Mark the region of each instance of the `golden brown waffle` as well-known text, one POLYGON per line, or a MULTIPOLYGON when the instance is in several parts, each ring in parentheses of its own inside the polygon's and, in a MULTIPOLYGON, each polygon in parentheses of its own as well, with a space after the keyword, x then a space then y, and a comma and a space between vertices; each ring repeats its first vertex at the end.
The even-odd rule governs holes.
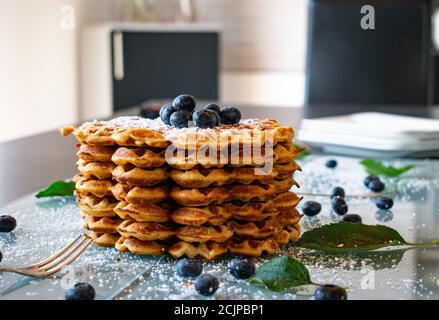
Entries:
POLYGON ((130 252, 134 254, 147 255, 157 256, 162 254, 166 251, 166 246, 155 241, 144 241, 134 238, 130 238, 120 237, 118 241, 116 242, 115 247, 118 251, 123 252, 130 252))
POLYGON ((171 141, 176 148, 191 149, 197 149, 208 146, 222 149, 231 145, 242 146, 246 145, 250 146, 259 145, 264 145, 267 140, 274 146, 278 143, 291 141, 293 137, 294 133, 291 127, 280 125, 276 120, 268 119, 264 120, 254 119, 246 119, 235 125, 222 125, 209 129, 191 128, 179 129, 172 127, 166 127, 163 133, 167 140, 171 141))
POLYGON ((170 196, 178 203, 185 206, 206 206, 212 204, 219 204, 235 200, 246 202, 251 201, 266 201, 275 197, 278 189, 274 184, 234 184, 221 187, 211 187, 196 189, 184 189, 177 185, 174 185, 171 190, 170 196))
POLYGON ((226 253, 227 253, 227 245, 223 243, 210 242, 202 243, 189 243, 181 241, 174 244, 168 249, 168 253, 175 258, 179 258, 186 255, 190 258, 202 257, 202 258, 210 260, 218 258, 226 253))
MULTIPOLYGON (((175 147, 184 149, 197 148, 208 145, 219 146, 220 149, 234 143, 253 145, 259 143, 263 145, 268 138, 275 145, 279 142, 288 142, 292 140, 294 133, 291 127, 280 125, 277 121, 270 119, 262 120, 254 119, 242 120, 239 124, 233 125, 222 125, 211 129, 189 128, 180 129, 173 127, 164 125, 160 119, 151 120, 138 117, 122 117, 107 121, 97 121, 85 123, 73 131, 73 133, 79 142, 94 146, 107 146, 117 144, 121 146, 149 146, 159 148, 166 148, 171 142, 175 147)), ((68 134, 70 130, 66 130, 65 134, 68 134)))
POLYGON ((301 232, 301 226, 299 223, 295 223, 297 224, 286 226, 285 229, 289 235, 289 242, 294 242, 298 240, 300 236, 301 232))
POLYGON ((119 147, 114 153, 111 158, 114 163, 118 165, 124 165, 131 164, 137 167, 142 168, 160 167, 166 164, 165 153, 164 149, 139 148, 135 148, 119 147))
POLYGON ((301 171, 301 169, 299 165, 294 161, 290 161, 292 162, 281 164, 275 164, 274 167, 277 170, 278 174, 276 178, 277 179, 281 179, 289 177, 296 171, 301 171))
POLYGON ((76 190, 80 192, 81 194, 86 195, 93 195, 99 197, 111 196, 112 194, 111 189, 113 184, 112 181, 106 180, 99 180, 87 179, 81 175, 77 175, 73 178, 76 183, 76 190))
POLYGON ((126 238, 133 237, 140 240, 144 241, 161 240, 165 240, 171 238, 176 233, 172 229, 162 224, 153 222, 139 222, 131 220, 126 220, 121 223, 117 229, 118 233, 126 238))
POLYGON ((140 205, 136 204, 132 204, 122 201, 113 209, 121 219, 131 219, 140 222, 168 222, 170 219, 170 215, 171 209, 169 203, 151 204, 146 204, 140 205))
POLYGON ((120 237, 120 235, 116 234, 105 233, 101 233, 91 232, 91 233, 87 235, 93 240, 93 243, 99 246, 106 247, 114 247, 116 243, 120 237))
POLYGON ((266 174, 257 174, 254 167, 239 167, 235 168, 215 169, 194 169, 185 171, 173 169, 170 175, 172 180, 184 188, 200 188, 212 186, 220 186, 237 182, 244 184, 248 184, 257 181, 264 183, 270 183, 277 175, 277 170, 273 168, 266 174))
POLYGON ((300 221, 301 217, 297 210, 293 209, 294 210, 285 210, 281 212, 277 215, 258 222, 254 222, 240 223, 236 221, 232 221, 228 224, 232 229, 235 236, 238 236, 242 238, 258 239, 267 238, 282 231, 286 225, 294 225, 300 221))
POLYGON ((83 225, 85 229, 93 231, 97 233, 108 233, 112 234, 117 233, 117 228, 122 221, 119 217, 95 217, 88 215, 84 213, 80 213, 83 219, 83 225))
POLYGON ((147 204, 145 205, 157 203, 166 200, 169 194, 169 186, 165 185, 158 185, 150 187, 145 188, 137 187, 130 186, 118 183, 113 186, 111 190, 116 199, 120 201, 125 201, 132 204, 147 204))
POLYGON ((92 195, 83 195, 78 189, 75 193, 77 200, 78 205, 83 212, 91 216, 96 217, 111 217, 116 216, 114 209, 118 203, 116 199, 112 196, 104 197, 99 197, 92 195))
POLYGON ((77 155, 79 158, 87 162, 110 162, 112 156, 114 152, 115 151, 113 147, 96 146, 92 146, 84 144, 80 144, 78 148, 77 155))
POLYGON ((199 242, 203 243, 208 241, 212 241, 221 243, 226 241, 233 236, 233 230, 229 226, 223 225, 217 226, 186 226, 176 229, 176 236, 180 239, 186 242, 199 242))
POLYGON ((282 210, 294 208, 300 202, 301 198, 291 192, 287 192, 279 195, 275 198, 266 202, 248 202, 241 205, 230 203, 217 206, 197 207, 182 207, 172 211, 171 218, 176 224, 199 226, 207 223, 213 225, 220 225, 225 224, 228 220, 232 218, 245 221, 260 221, 278 214, 282 210))
POLYGON ((273 184, 274 185, 277 193, 283 193, 287 192, 294 186, 299 187, 299 186, 295 180, 290 176, 289 177, 279 180, 274 179, 273 184))
POLYGON ((79 159, 76 164, 78 170, 85 179, 97 179, 104 180, 112 177, 112 172, 115 166, 112 162, 87 162, 81 159, 79 159))
POLYGON ((295 146, 293 143, 278 143, 274 148, 274 153, 277 157, 276 164, 282 164, 291 162, 295 160, 298 154, 302 152, 304 148, 295 146))
POLYGON ((112 173, 113 177, 116 181, 127 185, 145 187, 152 186, 165 181, 169 178, 169 171, 167 167, 160 167, 148 169, 144 169, 130 165, 120 165, 115 168, 112 173))

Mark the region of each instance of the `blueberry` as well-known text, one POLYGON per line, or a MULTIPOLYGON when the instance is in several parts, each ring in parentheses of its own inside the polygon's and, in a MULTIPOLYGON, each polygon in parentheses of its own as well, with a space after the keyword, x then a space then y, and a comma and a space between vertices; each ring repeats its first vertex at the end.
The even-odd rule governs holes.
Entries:
POLYGON ((314 293, 314 296, 315 300, 346 300, 347 298, 347 294, 345 289, 341 287, 335 285, 331 285, 327 284, 328 285, 322 285, 317 288, 314 293))
POLYGON ((204 274, 196 278, 194 285, 197 292, 202 295, 207 296, 213 295, 217 290, 219 286, 219 282, 217 278, 211 275, 207 274, 204 274))
POLYGON ((302 206, 302 211, 305 215, 310 216, 314 216, 320 213, 321 209, 321 205, 319 202, 313 201, 306 201, 302 206))
POLYGON ((337 196, 333 198, 332 197, 331 203, 333 211, 340 215, 343 215, 347 213, 348 211, 348 206, 343 198, 337 196))
POLYGON ((193 109, 194 111, 196 105, 196 101, 194 97, 190 95, 185 94, 177 96, 174 100, 172 104, 176 111, 184 111, 193 112, 193 109))
POLYGON ((2 252, 0 250, 0 263, 2 259, 2 252))
POLYGON ((345 197, 345 193, 344 189, 338 186, 332 189, 330 193, 330 197, 331 199, 337 196, 341 198, 343 198, 345 197))
POLYGON ((343 221, 355 223, 362 223, 362 219, 360 215, 356 214, 347 214, 343 217, 343 221))
POLYGON ((363 181, 363 184, 367 187, 368 187, 370 182, 374 180, 380 180, 378 176, 372 175, 368 175, 370 176, 365 177, 363 181))
POLYGON ((184 111, 177 111, 173 113, 170 118, 170 124, 175 127, 180 128, 187 128, 189 123, 189 120, 190 122, 192 118, 192 114, 190 112, 184 111))
POLYGON ((177 274, 182 277, 190 277, 194 278, 198 276, 202 273, 203 268, 201 263, 197 261, 185 259, 182 259, 177 262, 176 269, 177 274))
POLYGON ((229 262, 228 267, 229 267, 229 271, 235 278, 240 279, 247 279, 249 278, 255 273, 256 269, 255 265, 252 262, 245 259, 234 259, 229 262))
POLYGON ((4 215, 0 216, 0 232, 10 232, 15 229, 16 225, 17 225, 16 220, 14 217, 7 215, 4 215))
POLYGON ((329 159, 331 160, 326 161, 325 166, 329 168, 335 168, 337 165, 337 161, 333 159, 329 159))
POLYGON ((160 110, 160 117, 165 124, 170 125, 171 125, 170 120, 171 115, 175 112, 175 108, 171 105, 169 104, 165 104, 160 110))
POLYGON ((65 294, 65 299, 68 300, 93 300, 95 296, 95 291, 93 287, 89 284, 80 282, 81 283, 76 283, 73 288, 68 289, 65 294))
POLYGON ((216 119, 215 126, 220 125, 220 118, 219 113, 215 112, 217 111, 211 110, 205 110, 205 112, 212 114, 215 118, 216 119))
POLYGON ((211 110, 215 111, 219 116, 221 110, 219 106, 216 104, 212 103, 207 105, 204 107, 204 110, 211 110))
POLYGON ((221 120, 221 124, 238 124, 241 119, 241 113, 237 108, 233 107, 225 107, 221 109, 220 116, 221 120))
POLYGON ((193 116, 193 120, 196 126, 200 128, 212 128, 216 125, 217 121, 217 119, 215 115, 214 116, 214 111, 204 110, 198 110, 194 112, 193 116))
POLYGON ((371 191, 376 192, 380 192, 384 190, 385 188, 385 184, 379 180, 373 180, 369 183, 368 187, 371 191))
POLYGON ((387 210, 393 207, 393 199, 389 197, 384 196, 380 196, 375 199, 375 203, 378 208, 387 210))

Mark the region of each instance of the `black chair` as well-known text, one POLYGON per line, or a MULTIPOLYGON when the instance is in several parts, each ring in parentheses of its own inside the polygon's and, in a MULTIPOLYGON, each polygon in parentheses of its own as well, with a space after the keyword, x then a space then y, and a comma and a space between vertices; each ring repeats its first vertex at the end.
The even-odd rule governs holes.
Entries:
POLYGON ((374 110, 408 114, 422 114, 434 101, 434 57, 432 53, 431 28, 432 0, 309 0, 309 11, 308 42, 306 77, 305 117, 314 117, 374 110), (363 5, 372 5, 375 10, 375 30, 363 30, 360 25, 361 18, 365 15, 360 12, 363 5))

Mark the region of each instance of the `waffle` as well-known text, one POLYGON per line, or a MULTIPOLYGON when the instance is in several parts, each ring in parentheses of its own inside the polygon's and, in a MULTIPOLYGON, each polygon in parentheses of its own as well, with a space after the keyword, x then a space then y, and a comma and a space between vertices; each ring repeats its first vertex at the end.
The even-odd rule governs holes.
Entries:
POLYGON ((194 169, 185 171, 173 169, 170 175, 172 180, 182 187, 185 188, 202 188, 212 186, 220 186, 237 182, 244 184, 249 184, 256 181, 265 184, 272 182, 278 173, 276 169, 271 170, 267 175, 259 175, 255 173, 255 168, 251 167, 236 167, 238 168, 218 169, 194 169))
POLYGON ((114 209, 118 216, 123 219, 131 219, 140 222, 168 222, 170 219, 170 206, 168 203, 140 205, 128 203, 122 200, 114 209))
POLYGON ((93 195, 99 197, 111 196, 112 194, 111 190, 113 185, 112 181, 106 180, 98 180, 88 179, 80 175, 76 175, 74 179, 76 183, 76 190, 85 195, 93 195))
POLYGON ((83 219, 83 225, 85 229, 90 230, 97 233, 108 233, 112 234, 117 233, 117 228, 122 221, 119 217, 112 218, 108 217, 94 217, 89 215, 82 212, 81 214, 83 219))
POLYGON ((233 231, 234 235, 243 238, 258 239, 267 238, 273 235, 281 232, 286 226, 291 225, 297 224, 301 219, 301 215, 295 210, 284 210, 275 216, 259 222, 252 222, 240 223, 236 221, 231 221, 229 224, 233 231))
POLYGON ((115 247, 118 251, 123 252, 130 252, 134 254, 146 255, 150 255, 155 256, 161 255, 166 251, 166 246, 155 241, 144 241, 134 238, 130 238, 120 237, 118 241, 115 243, 115 247))
POLYGON ((133 237, 140 240, 144 241, 161 240, 166 240, 174 236, 175 232, 170 228, 162 224, 154 222, 140 222, 129 220, 125 220, 118 226, 117 231, 119 234, 126 238, 133 237))
POLYGON ((115 164, 125 166, 123 165, 131 164, 137 167, 142 168, 160 167, 166 164, 165 151, 160 149, 140 148, 135 148, 119 147, 114 153, 111 158, 111 159, 115 164))
POLYGON ((125 185, 120 183, 116 183, 111 189, 112 193, 117 200, 121 201, 125 201, 132 204, 141 204, 139 205, 147 204, 145 205, 152 204, 164 201, 168 197, 169 193, 169 186, 165 185, 158 185, 146 188, 136 187, 125 185))
POLYGON ((295 160, 298 154, 300 154, 304 149, 305 148, 295 146, 294 144, 290 143, 280 143, 276 145, 274 149, 274 153, 277 157, 276 162, 276 164, 280 164, 289 163, 295 160))
MULTIPOLYGON (((199 154, 200 150, 180 150, 178 149, 173 152, 171 157, 167 157, 166 162, 172 167, 179 170, 191 170, 197 168, 212 168, 235 167, 247 166, 258 167, 262 167, 269 161, 276 163, 287 163, 293 161, 296 153, 300 153, 302 149, 298 149, 292 143, 279 143, 271 150, 270 154, 265 154, 265 148, 263 147, 259 150, 248 149, 247 151, 240 148, 237 150, 232 150, 231 148, 219 149, 211 161, 210 156, 206 159, 200 158, 199 154)), ((210 154, 208 152, 206 157, 210 154)))
POLYGON ((274 185, 277 192, 278 193, 283 193, 287 192, 294 186, 299 187, 299 186, 295 180, 290 176, 288 177, 283 179, 277 180, 276 178, 273 182, 273 186, 274 185))
POLYGON ((81 210, 88 215, 95 217, 111 217, 116 216, 114 209, 117 205, 117 201, 113 196, 105 197, 101 198, 93 195, 83 195, 80 191, 76 190, 75 193, 77 199, 77 203, 81 210))
POLYGON ((76 164, 78 170, 85 179, 97 179, 104 180, 112 177, 112 173, 115 166, 112 162, 87 162, 83 159, 79 159, 76 164))
POLYGON ((198 242, 203 243, 208 241, 212 241, 221 243, 226 241, 233 236, 233 229, 226 225, 220 225, 218 226, 186 226, 176 229, 176 236, 180 239, 186 242, 198 242))
POLYGON ((106 247, 114 247, 116 243, 120 237, 121 236, 117 234, 103 233, 91 232, 91 233, 87 235, 93 240, 93 243, 99 246, 106 247))
POLYGON ((111 147, 97 146, 92 146, 84 144, 80 144, 78 148, 77 155, 79 158, 87 162, 108 162, 112 160, 112 156, 115 150, 111 147))
POLYGON ((129 185, 134 186, 146 187, 155 185, 163 182, 167 180, 169 176, 169 170, 165 167, 160 167, 148 169, 143 169, 130 164, 126 165, 120 165, 115 168, 112 172, 113 177, 117 182, 129 185))
MULTIPOLYGON (((137 117, 121 117, 108 121, 100 121, 86 122, 78 128, 74 129, 73 133, 80 143, 95 146, 110 146, 116 144, 122 146, 137 146, 135 147, 148 146, 158 148, 166 148, 171 143, 177 148, 189 149, 194 148, 198 149, 203 146, 212 145, 221 149, 235 143, 253 145, 258 144, 264 144, 267 139, 273 140, 273 146, 280 142, 288 142, 292 140, 294 133, 291 127, 281 125, 276 121, 271 119, 263 120, 254 119, 242 120, 239 124, 233 125, 223 125, 210 129, 190 128, 180 129, 164 125, 162 121, 158 118, 154 120, 137 117)), ((71 129, 62 133, 66 135, 70 133, 71 129)))
POLYGON ((294 161, 292 161, 290 162, 281 164, 276 163, 274 166, 274 168, 278 173, 276 177, 276 179, 281 179, 289 177, 296 171, 301 170, 300 166, 294 161))
POLYGON ((289 193, 280 194, 275 198, 266 202, 248 202, 241 205, 230 203, 218 206, 196 207, 182 207, 175 210, 171 213, 171 218, 175 223, 183 225, 190 225, 195 226, 202 225, 207 223, 211 225, 222 225, 232 218, 244 221, 260 221, 278 214, 282 209, 293 208, 300 202, 301 198, 297 197, 294 193, 288 192, 289 193))
POLYGON ((168 253, 175 258, 179 258, 186 255, 190 258, 202 257, 202 258, 210 260, 216 259, 225 254, 228 250, 226 244, 222 243, 217 243, 212 241, 203 243, 189 243, 181 241, 174 244, 168 249, 168 253))

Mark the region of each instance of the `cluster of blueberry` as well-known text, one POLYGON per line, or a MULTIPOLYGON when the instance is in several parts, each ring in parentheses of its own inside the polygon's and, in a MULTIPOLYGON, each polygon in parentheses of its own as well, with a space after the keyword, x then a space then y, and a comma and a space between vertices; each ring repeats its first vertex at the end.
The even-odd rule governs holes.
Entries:
POLYGON ((200 128, 212 128, 221 124, 229 125, 230 124, 237 124, 241 119, 241 113, 237 108, 228 106, 222 108, 216 104, 212 103, 205 106, 205 107, 196 109, 196 100, 192 95, 178 95, 174 100, 172 104, 165 104, 160 110, 160 117, 166 125, 171 125, 178 128, 187 128, 190 121, 193 121, 195 125, 200 128))
MULTIPOLYGON (((176 272, 179 276, 183 277, 196 278, 194 284, 195 290, 200 294, 206 296, 213 295, 217 290, 219 286, 219 280, 215 276, 208 274, 201 274, 203 270, 203 267, 200 261, 194 260, 182 259, 177 262, 176 272)), ((248 279, 255 273, 256 269, 255 265, 251 261, 244 259, 232 259, 228 265, 230 273, 237 279, 248 279)))
MULTIPOLYGON (((332 189, 330 193, 331 203, 332 210, 336 213, 343 216, 343 221, 354 222, 362 222, 361 216, 354 214, 346 214, 348 211, 348 206, 345 199, 345 190, 341 187, 337 186, 332 189)), ((385 184, 380 180, 378 176, 370 175, 365 177, 363 181, 364 185, 373 192, 382 192, 385 188, 385 184)), ((302 212, 307 216, 315 216, 321 212, 321 204, 316 201, 307 201, 302 206, 302 212)), ((393 207, 393 199, 386 196, 379 196, 375 198, 375 204, 379 209, 388 210, 393 207)), ((331 159, 325 162, 325 166, 332 169, 337 166, 337 160, 331 159)))

